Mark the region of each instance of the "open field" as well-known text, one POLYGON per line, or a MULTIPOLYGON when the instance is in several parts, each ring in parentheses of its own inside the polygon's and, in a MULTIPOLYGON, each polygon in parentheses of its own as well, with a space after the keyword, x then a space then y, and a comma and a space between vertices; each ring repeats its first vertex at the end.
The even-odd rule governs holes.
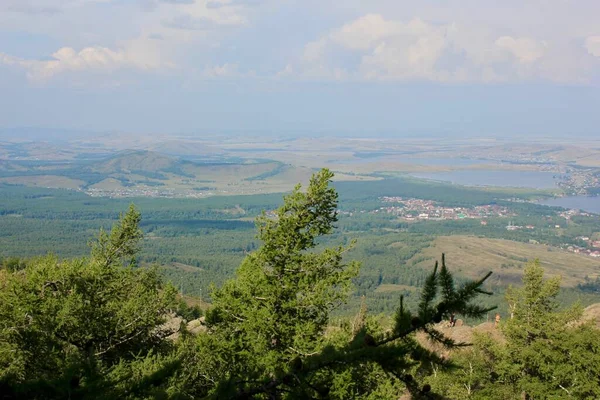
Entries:
POLYGON ((397 284, 382 284, 377 287, 378 288, 374 291, 378 293, 385 292, 400 292, 407 291, 412 292, 417 290, 417 288, 412 286, 397 284))
POLYGON ((65 189, 78 189, 86 182, 79 180, 57 175, 39 175, 37 176, 21 176, 0 178, 0 183, 15 184, 34 187, 65 189))
POLYGON ((575 286, 583 281, 586 275, 592 278, 600 275, 600 261, 587 256, 576 254, 542 245, 523 243, 501 239, 491 239, 472 236, 443 236, 436 238, 431 246, 421 251, 414 259, 419 261, 424 257, 428 260, 415 262, 415 265, 429 269, 433 260, 443 253, 447 253, 447 264, 454 271, 471 278, 480 277, 488 271, 494 271, 493 281, 500 284, 506 284, 517 283, 521 281, 523 266, 529 260, 539 259, 549 276, 561 276, 563 286, 575 286))

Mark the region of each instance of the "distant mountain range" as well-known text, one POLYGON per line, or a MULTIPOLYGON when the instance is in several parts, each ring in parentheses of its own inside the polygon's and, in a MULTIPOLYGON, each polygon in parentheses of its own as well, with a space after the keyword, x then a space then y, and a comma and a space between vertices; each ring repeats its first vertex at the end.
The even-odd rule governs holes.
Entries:
POLYGON ((141 151, 128 150, 119 152, 114 155, 100 161, 94 162, 85 168, 90 171, 110 174, 117 173, 131 173, 135 171, 152 172, 169 172, 180 169, 183 165, 194 165, 194 163, 184 161, 155 152, 149 151, 141 151))
POLYGON ((252 194, 262 192, 290 190, 292 182, 307 180, 313 171, 309 168, 296 167, 276 161, 246 161, 238 162, 190 161, 148 150, 125 150, 99 160, 78 160, 66 161, 22 160, 0 161, 0 183, 53 188, 60 188, 82 190, 94 195, 119 196, 181 196, 194 197, 218 194, 252 194))

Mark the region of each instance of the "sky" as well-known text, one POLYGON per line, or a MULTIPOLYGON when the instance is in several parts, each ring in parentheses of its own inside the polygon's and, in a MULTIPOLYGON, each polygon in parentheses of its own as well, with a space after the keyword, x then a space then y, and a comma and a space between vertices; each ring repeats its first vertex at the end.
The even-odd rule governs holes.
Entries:
POLYGON ((0 127, 40 127, 141 132, 188 133, 234 132, 377 135, 559 135, 600 135, 600 0, 343 0, 0 0, 0 127))

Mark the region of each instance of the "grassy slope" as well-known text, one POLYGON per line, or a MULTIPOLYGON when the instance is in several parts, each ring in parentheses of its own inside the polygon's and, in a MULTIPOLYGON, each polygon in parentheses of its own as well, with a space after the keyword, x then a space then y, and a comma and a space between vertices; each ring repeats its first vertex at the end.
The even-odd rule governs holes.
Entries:
POLYGON ((82 186, 85 182, 81 180, 58 175, 39 175, 35 176, 21 176, 0 178, 0 182, 10 184, 17 184, 34 187, 56 188, 69 189, 76 189, 82 186))
POLYGON ((431 268, 432 260, 445 252, 448 256, 448 261, 455 271, 462 275, 473 278, 477 277, 488 271, 494 271, 494 280, 500 284, 518 283, 521 279, 523 266, 526 261, 538 258, 549 276, 560 275, 564 286, 574 286, 583 281, 586 275, 592 277, 600 275, 600 261, 591 257, 572 253, 543 245, 529 244, 500 239, 492 239, 458 235, 456 236, 443 236, 435 239, 432 246, 425 249, 414 258, 426 256, 427 261, 419 261, 416 265, 425 268, 431 268))
POLYGON ((148 151, 125 151, 100 161, 79 164, 25 165, 0 164, 0 182, 37 187, 74 189, 87 188, 110 191, 119 190, 127 187, 129 190, 155 188, 186 192, 195 191, 210 191, 214 194, 228 195, 266 193, 275 193, 291 190, 297 182, 306 183, 314 171, 310 168, 287 165, 271 161, 260 161, 248 163, 195 163, 148 151))

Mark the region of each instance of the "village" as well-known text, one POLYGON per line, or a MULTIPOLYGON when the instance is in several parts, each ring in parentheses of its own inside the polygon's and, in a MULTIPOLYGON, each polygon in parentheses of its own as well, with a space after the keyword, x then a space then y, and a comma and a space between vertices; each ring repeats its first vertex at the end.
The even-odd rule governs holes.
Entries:
MULTIPOLYGON (((435 201, 411 198, 384 196, 379 199, 387 205, 370 212, 373 213, 384 213, 393 215, 405 221, 421 221, 479 219, 482 225, 487 225, 487 218, 497 217, 510 218, 518 216, 506 207, 497 205, 486 205, 470 207, 446 207, 438 205, 435 201)), ((579 244, 566 244, 559 247, 567 251, 600 259, 600 240, 594 240, 586 236, 580 236, 576 238, 579 244)), ((560 212, 559 215, 568 221, 574 216, 590 216, 590 214, 580 210, 571 210, 560 212)), ((510 219, 505 229, 509 231, 526 230, 533 231, 536 227, 530 224, 522 226, 514 224, 510 219)), ((556 225, 555 229, 560 229, 561 225, 556 225)), ((531 239, 531 243, 539 243, 531 239)))
POLYGON ((600 174, 596 168, 579 169, 575 168, 569 168, 564 176, 562 176, 558 186, 562 188, 567 195, 592 195, 598 192, 599 187, 600 189, 600 174))
POLYGON ((582 242, 582 246, 578 245, 570 245, 566 247, 566 250, 574 253, 587 255, 596 258, 600 258, 600 240, 593 240, 589 237, 585 236, 580 236, 576 238, 576 239, 582 242))
MULTIPOLYGON (((386 213, 394 215, 406 221, 425 220, 459 220, 468 218, 475 219, 473 218, 481 219, 491 217, 513 217, 517 215, 509 211, 507 207, 496 205, 486 205, 470 207, 446 207, 438 205, 435 201, 412 198, 407 198, 392 196, 386 196, 379 198, 382 202, 395 205, 383 206, 371 212, 376 213, 386 213)), ((481 224, 485 224, 484 220, 481 224)))
POLYGON ((127 198, 132 197, 168 198, 194 198, 198 199, 207 197, 214 194, 211 192, 200 192, 192 190, 180 191, 169 189, 158 189, 143 187, 134 187, 130 188, 103 189, 97 188, 89 188, 83 191, 91 197, 127 198))

